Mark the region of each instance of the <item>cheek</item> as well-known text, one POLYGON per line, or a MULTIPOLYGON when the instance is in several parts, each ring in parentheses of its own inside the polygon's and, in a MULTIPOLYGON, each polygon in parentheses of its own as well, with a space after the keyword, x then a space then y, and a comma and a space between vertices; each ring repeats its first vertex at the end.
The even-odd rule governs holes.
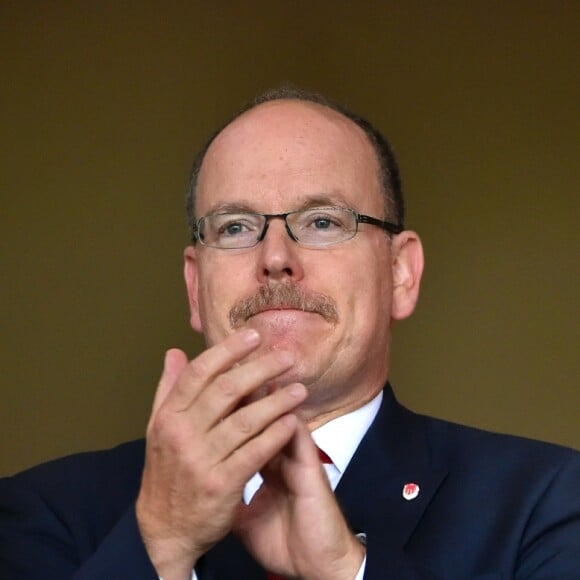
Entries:
POLYGON ((353 319, 350 323, 358 329, 362 329, 371 327, 378 323, 381 324, 384 320, 387 305, 385 303, 387 296, 380 288, 367 282, 354 289, 353 295, 351 299, 352 304, 347 305, 353 319))
POLYGON ((353 303, 348 305, 354 317, 353 324, 360 329, 372 329, 378 326, 382 327, 389 324, 392 295, 392 288, 390 272, 387 268, 386 259, 372 263, 370 261, 358 276, 353 276, 357 282, 353 282, 352 294, 349 300, 353 303))
POLYGON ((231 331, 229 320, 229 313, 231 309, 239 300, 250 292, 248 288, 247 275, 239 268, 234 268, 230 265, 216 264, 205 264, 200 269, 200 282, 199 293, 200 315, 206 337, 208 343, 213 344, 225 338, 231 331))

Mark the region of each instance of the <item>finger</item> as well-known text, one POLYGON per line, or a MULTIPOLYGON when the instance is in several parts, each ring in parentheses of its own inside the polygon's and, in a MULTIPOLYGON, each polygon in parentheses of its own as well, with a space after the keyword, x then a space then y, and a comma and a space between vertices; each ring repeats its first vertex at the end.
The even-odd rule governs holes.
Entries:
MULTIPOLYGON (((262 433, 271 425, 282 417, 295 410, 307 397, 308 393, 306 387, 299 383, 294 383, 276 391, 266 397, 238 409, 215 427, 207 438, 216 451, 216 457, 225 459, 235 452, 238 453, 249 441, 262 433)), ((254 465, 255 471, 262 466, 254 465)))
POLYGON ((300 421, 297 426, 295 434, 290 444, 285 451, 293 459, 302 463, 310 465, 319 466, 321 462, 318 449, 306 424, 302 421, 300 421))
POLYGON ((247 481, 256 473, 262 470, 263 466, 275 456, 293 438, 299 419, 293 414, 287 414, 272 423, 258 435, 251 439, 228 458, 222 465, 226 475, 233 480, 247 481))
POLYGON ((186 366, 182 371, 169 395, 166 399, 168 410, 176 412, 183 411, 193 403, 200 392, 220 374, 225 372, 242 360, 260 345, 260 335, 253 329, 245 329, 231 335, 222 342, 217 344, 203 352, 186 366))
POLYGON ((169 393, 175 384, 179 376, 188 363, 188 359, 185 353, 179 349, 170 349, 165 354, 163 371, 156 391, 153 404, 152 415, 155 415, 157 411, 166 399, 169 393))
POLYGON ((228 416, 235 408, 239 406, 243 399, 261 387, 268 384, 292 367, 294 363, 294 357, 289 353, 282 351, 275 351, 263 355, 256 359, 237 366, 217 377, 208 388, 201 392, 195 402, 195 411, 198 423, 202 428, 209 430, 228 416))
POLYGON ((318 450, 307 426, 299 420, 294 435, 288 445, 282 450, 280 463, 278 469, 288 488, 294 494, 306 493, 315 494, 321 491, 326 491, 329 486, 329 481, 319 457, 318 450), (320 487, 315 483, 319 483, 320 487))

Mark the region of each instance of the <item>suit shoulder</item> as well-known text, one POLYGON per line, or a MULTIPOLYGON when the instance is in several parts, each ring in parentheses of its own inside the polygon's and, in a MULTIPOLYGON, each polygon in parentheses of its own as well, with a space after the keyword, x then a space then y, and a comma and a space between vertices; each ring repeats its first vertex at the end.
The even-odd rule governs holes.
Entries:
MULTIPOLYGON (((28 560, 28 554, 43 554, 47 577, 70 577, 71 565, 88 559, 125 514, 129 514, 139 490, 144 457, 144 441, 134 441, 108 450, 79 453, 44 463, 12 476, 0 480, 0 560, 10 562, 27 570, 36 564, 28 560), (59 572, 53 575, 51 565, 59 572)), ((20 572, 9 577, 25 577, 20 572)))
POLYGON ((70 496, 71 490, 83 490, 85 494, 93 493, 98 494, 101 490, 110 489, 134 489, 140 480, 144 461, 145 440, 137 440, 122 444, 110 449, 78 453, 52 460, 30 468, 6 479, 17 486, 21 486, 36 491, 45 497, 70 496))
POLYGON ((556 470, 569 463, 580 463, 580 452, 574 449, 551 443, 519 436, 489 431, 436 418, 423 416, 432 447, 439 454, 445 455, 447 460, 458 465, 474 462, 487 462, 491 464, 502 464, 514 468, 519 465, 525 465, 539 471, 547 469, 556 470))

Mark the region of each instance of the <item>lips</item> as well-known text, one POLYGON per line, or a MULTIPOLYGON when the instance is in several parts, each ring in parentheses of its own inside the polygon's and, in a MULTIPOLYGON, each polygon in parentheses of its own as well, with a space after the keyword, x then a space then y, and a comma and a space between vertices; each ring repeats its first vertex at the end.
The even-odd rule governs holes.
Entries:
POLYGON ((268 307, 261 310, 253 314, 250 314, 246 320, 250 319, 254 316, 264 313, 272 312, 295 311, 302 313, 308 313, 317 314, 321 315, 321 313, 317 311, 298 308, 289 305, 287 306, 283 305, 283 306, 268 307))

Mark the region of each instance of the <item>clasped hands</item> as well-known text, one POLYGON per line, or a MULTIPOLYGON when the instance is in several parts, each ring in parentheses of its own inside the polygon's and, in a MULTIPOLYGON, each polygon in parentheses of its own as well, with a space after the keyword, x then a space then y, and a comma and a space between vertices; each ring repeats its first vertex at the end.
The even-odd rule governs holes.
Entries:
POLYGON ((189 362, 183 351, 174 349, 167 352, 162 376, 156 394, 148 427, 145 467, 136 507, 137 521, 145 546, 158 574, 166 580, 188 580, 197 560, 228 533, 233 530, 264 569, 289 578, 353 580, 364 558, 364 548, 352 534, 337 504, 307 427, 294 412, 307 398, 307 391, 303 384, 293 383, 278 389, 268 389, 263 397, 246 402, 249 395, 273 383, 295 364, 291 352, 273 351, 248 359, 261 343, 257 331, 245 329, 237 332, 189 362), (247 507, 241 500, 245 484, 258 471, 264 478, 263 485, 247 507))

